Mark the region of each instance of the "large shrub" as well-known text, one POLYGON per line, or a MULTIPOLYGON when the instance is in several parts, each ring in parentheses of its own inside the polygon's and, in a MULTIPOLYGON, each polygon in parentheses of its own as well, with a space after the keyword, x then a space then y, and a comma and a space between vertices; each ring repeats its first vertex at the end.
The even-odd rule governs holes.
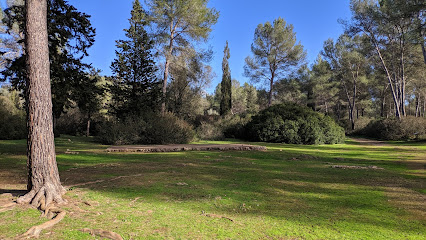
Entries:
POLYGON ((358 134, 373 138, 384 140, 402 140, 417 139, 426 136, 426 119, 411 116, 407 116, 400 120, 393 118, 386 118, 373 121, 364 128, 358 134))
POLYGON ((257 115, 253 117, 251 121, 245 126, 246 138, 253 141, 278 142, 297 144, 330 144, 339 143, 344 140, 344 130, 334 122, 334 120, 327 116, 313 111, 309 108, 288 103, 272 106, 262 111, 257 115))
POLYGON ((120 121, 115 120, 111 121, 107 121, 100 125, 98 131, 99 131, 98 140, 105 144, 125 145, 128 144, 170 144, 187 143, 193 140, 194 136, 194 132, 192 128, 189 124, 170 113, 167 113, 163 116, 152 113, 143 116, 133 117, 129 117, 124 120, 120 121))
POLYGON ((199 124, 199 125, 196 130, 196 134, 198 139, 205 140, 222 140, 225 138, 222 127, 220 126, 219 122, 213 123, 204 121, 199 124))

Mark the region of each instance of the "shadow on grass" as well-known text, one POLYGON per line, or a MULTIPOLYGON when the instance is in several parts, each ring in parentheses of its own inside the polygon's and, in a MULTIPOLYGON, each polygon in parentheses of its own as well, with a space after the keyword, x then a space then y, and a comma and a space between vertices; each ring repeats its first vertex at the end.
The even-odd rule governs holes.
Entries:
MULTIPOLYGON (((316 224, 333 228, 335 223, 342 222, 355 223, 361 226, 377 226, 385 229, 412 232, 418 231, 411 220, 400 220, 410 214, 388 203, 386 188, 424 189, 424 178, 413 177, 408 179, 404 175, 406 168, 397 158, 401 152, 389 147, 368 148, 356 145, 306 146, 295 145, 265 144, 272 149, 265 152, 192 152, 135 154, 110 154, 99 152, 100 147, 90 143, 62 140, 59 144, 62 149, 68 146, 85 150, 96 149, 95 152, 82 152, 78 155, 59 154, 57 158, 62 181, 66 185, 71 185, 103 180, 76 188, 86 188, 111 198, 134 199, 141 196, 147 202, 181 204, 197 211, 205 211, 231 215, 265 216, 283 221, 293 221, 308 225, 316 224), (346 165, 359 165, 363 166, 374 165, 385 168, 384 170, 361 169, 341 169, 331 168, 333 164, 346 165)), ((412 206, 422 206, 421 198, 407 199, 412 206)), ((0 172, 8 170, 0 165, 0 172)), ((420 211, 424 213, 424 207, 420 207, 420 211)), ((25 171, 21 175, 25 177, 25 171)))

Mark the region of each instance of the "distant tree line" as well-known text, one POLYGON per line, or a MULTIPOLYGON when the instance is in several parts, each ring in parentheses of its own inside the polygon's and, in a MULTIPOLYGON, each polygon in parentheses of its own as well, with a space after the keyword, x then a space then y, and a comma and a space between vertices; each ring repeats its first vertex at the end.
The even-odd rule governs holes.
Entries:
MULTIPOLYGON (((125 38, 116 41, 116 56, 111 64, 112 76, 106 76, 83 61, 94 42, 95 30, 91 25, 89 15, 80 12, 65 0, 56 1, 50 0, 48 6, 49 55, 51 63, 51 77, 54 125, 57 133, 93 135, 101 135, 104 143, 156 142, 168 142, 163 138, 148 137, 166 126, 179 141, 189 141, 194 137, 216 139, 227 137, 237 137, 244 127, 258 112, 276 104, 291 103, 308 107, 332 118, 345 128, 347 133, 359 132, 371 122, 385 118, 395 118, 402 122, 407 118, 416 118, 413 124, 422 124, 426 114, 425 47, 425 5, 424 1, 383 0, 377 1, 351 0, 352 19, 346 21, 340 20, 346 31, 338 38, 325 40, 323 49, 313 64, 307 65, 304 46, 297 40, 293 25, 280 18, 258 25, 254 32, 251 54, 245 60, 244 75, 250 79, 250 83, 241 83, 231 76, 229 61, 232 56, 231 43, 226 42, 222 62, 221 82, 216 86, 214 93, 209 94, 205 90, 215 76, 210 65, 213 54, 211 49, 202 47, 201 42, 206 40, 219 16, 217 9, 207 7, 208 0, 175 1, 151 0, 142 5, 138 0, 134 0, 129 20, 129 27, 125 29, 125 38), (136 132, 128 132, 130 124, 136 132), (192 133, 187 136, 184 131, 192 133), (131 138, 135 141, 123 140, 131 138)), ((25 110, 26 84, 24 34, 24 10, 20 1, 8 1, 8 8, 4 9, 1 42, 1 78, 7 82, 2 91, 3 111, 15 116, 17 112, 22 115, 25 110), (15 100, 20 93, 22 100, 15 100)))

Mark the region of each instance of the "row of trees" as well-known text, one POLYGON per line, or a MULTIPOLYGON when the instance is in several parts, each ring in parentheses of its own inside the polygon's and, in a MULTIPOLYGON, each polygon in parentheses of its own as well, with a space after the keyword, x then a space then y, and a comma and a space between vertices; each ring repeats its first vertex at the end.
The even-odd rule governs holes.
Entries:
MULTIPOLYGON (((425 52, 425 18, 424 14, 425 4, 421 1, 382 0, 383 1, 352 0, 351 5, 353 16, 352 21, 341 21, 347 30, 336 40, 330 39, 324 42, 324 48, 313 65, 308 68, 305 62, 305 53, 301 44, 297 42, 292 25, 287 25, 283 19, 279 18, 272 23, 261 24, 256 28, 252 48, 252 56, 246 57, 245 74, 255 83, 265 83, 261 89, 268 90, 267 106, 276 103, 290 101, 309 106, 315 110, 334 116, 337 120, 348 119, 351 130, 355 129, 356 120, 361 116, 373 118, 393 116, 400 119, 408 115, 425 116, 426 109, 425 52)), ((261 107, 265 97, 260 90, 258 102, 261 107)))
MULTIPOLYGON (((198 115, 254 113, 273 104, 290 101, 307 106, 341 120, 347 120, 351 129, 357 128, 357 119, 362 118, 392 117, 402 118, 407 115, 424 116, 426 108, 424 36, 424 5, 422 1, 383 0, 379 1, 351 0, 352 20, 342 22, 347 30, 336 40, 330 39, 324 42, 324 48, 314 64, 308 67, 306 63, 306 54, 301 43, 297 41, 293 26, 281 18, 260 25, 255 29, 251 55, 245 59, 244 73, 258 89, 247 83, 241 86, 237 80, 232 80, 228 61, 231 56, 231 52, 226 42, 222 64, 222 81, 217 87, 213 96, 205 95, 204 90, 214 76, 209 63, 213 57, 210 49, 200 49, 197 43, 208 38, 212 25, 217 21, 218 13, 215 9, 207 7, 207 1, 195 0, 190 4, 186 1, 167 1, 153 0, 147 1, 147 10, 143 9, 139 1, 134 1, 128 28, 125 32, 126 39, 117 41, 116 58, 111 65, 113 76, 101 77, 99 72, 82 62, 94 40, 95 29, 91 27, 89 15, 79 12, 64 0, 58 1, 48 1, 48 32, 50 48, 52 93, 54 120, 72 108, 78 108, 85 120, 87 136, 92 122, 101 113, 119 119, 141 115, 147 113, 168 111, 187 121, 194 121, 198 115), (196 19, 192 16, 194 12, 198 12, 196 19)), ((25 52, 23 42, 24 23, 23 6, 16 0, 5 12, 3 31, 8 37, 3 37, 2 74, 15 88, 23 92, 25 88, 25 52)))
MULTIPOLYGON (((135 0, 129 21, 130 27, 125 30, 126 39, 117 41, 116 58, 111 65, 113 76, 101 77, 98 71, 83 62, 89 48, 94 42, 95 30, 91 25, 89 15, 80 12, 64 0, 58 1, 48 0, 48 15, 49 56, 51 65, 52 98, 54 122, 71 109, 78 108, 86 119, 88 136, 91 120, 105 108, 109 116, 119 119, 143 114, 147 112, 160 112, 171 111, 180 117, 187 119, 191 118, 196 114, 202 114, 203 110, 194 102, 199 102, 205 87, 214 76, 209 64, 213 51, 197 48, 199 42, 207 39, 213 24, 217 21, 218 13, 214 8, 207 8, 207 0, 179 1, 146 1, 149 12, 143 9, 139 1, 135 0)), ((2 78, 25 96, 26 84, 25 60, 26 56, 24 41, 25 24, 25 9, 22 1, 8 1, 9 8, 5 9, 2 30, 2 47, 6 50, 2 55, 2 78)))

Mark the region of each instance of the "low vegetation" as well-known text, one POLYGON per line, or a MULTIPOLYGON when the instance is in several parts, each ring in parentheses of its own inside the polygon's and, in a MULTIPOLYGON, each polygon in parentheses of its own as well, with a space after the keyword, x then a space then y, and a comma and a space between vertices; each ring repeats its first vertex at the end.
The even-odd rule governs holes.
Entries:
POLYGON ((405 118, 400 120, 393 118, 388 118, 371 121, 366 127, 357 132, 358 134, 373 138, 385 140, 401 140, 420 139, 426 137, 426 118, 417 118, 412 116, 408 116, 405 118))
MULTIPOLYGON (((352 139, 346 139, 345 144, 325 145, 299 145, 268 143, 258 144, 269 147, 266 152, 216 151, 208 152, 202 151, 169 153, 127 154, 105 153, 106 146, 96 144, 91 138, 65 136, 56 139, 58 166, 63 184, 70 189, 64 197, 69 203, 62 208, 68 213, 61 222, 41 233, 40 239, 94 239, 88 232, 80 231, 85 228, 110 230, 127 239, 424 239, 426 226, 424 198, 426 193, 424 187, 426 146, 424 142, 381 142, 352 139)), ((0 141, 0 191, 18 194, 26 190, 26 163, 25 140, 0 141)), ((32 226, 46 221, 37 210, 22 205, 10 211, 0 213, 0 238, 13 238, 26 231, 32 226)), ((202 143, 239 143, 228 140, 202 143)))
POLYGON ((117 145, 134 144, 162 144, 187 143, 193 140, 195 133, 191 126, 185 121, 175 116, 171 113, 166 113, 163 115, 151 113, 136 117, 129 117, 121 121, 107 121, 100 126, 99 133, 97 140, 104 144, 113 144, 117 145))
POLYGON ((306 107, 290 103, 286 103, 287 104, 274 105, 262 111, 249 122, 246 127, 246 137, 251 140, 255 141, 288 143, 295 144, 331 144, 340 143, 344 140, 345 134, 343 129, 335 123, 333 119, 306 107))

